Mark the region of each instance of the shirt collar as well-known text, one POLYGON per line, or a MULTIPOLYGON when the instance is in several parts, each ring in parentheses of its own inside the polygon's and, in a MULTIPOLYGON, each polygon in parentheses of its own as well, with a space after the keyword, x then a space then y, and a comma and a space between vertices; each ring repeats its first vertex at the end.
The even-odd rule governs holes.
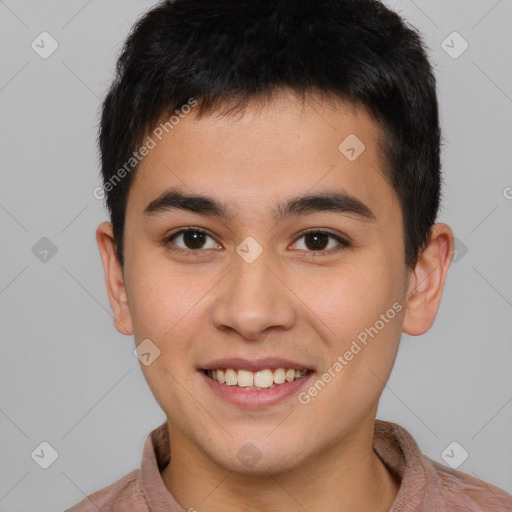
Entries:
MULTIPOLYGON (((429 489, 433 485, 437 484, 438 477, 433 466, 423 456, 417 444, 409 432, 399 425, 381 420, 376 420, 374 430, 373 449, 389 470, 397 476, 401 483, 399 492, 390 512, 412 512, 418 509, 425 500, 429 489)), ((141 465, 140 479, 142 491, 148 504, 150 512, 185 512, 165 486, 160 473, 167 465, 170 459, 170 451, 169 434, 166 421, 147 435, 144 446, 141 465)))

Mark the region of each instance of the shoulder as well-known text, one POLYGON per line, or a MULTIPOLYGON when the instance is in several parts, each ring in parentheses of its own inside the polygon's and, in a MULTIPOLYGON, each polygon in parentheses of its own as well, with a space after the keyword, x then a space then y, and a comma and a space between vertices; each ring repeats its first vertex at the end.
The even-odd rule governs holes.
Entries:
POLYGON ((96 512, 100 510, 103 512, 127 512, 136 511, 145 512, 146 503, 140 483, 140 468, 126 475, 117 481, 111 484, 106 487, 91 494, 75 505, 64 512, 96 512))
POLYGON ((444 465, 423 454, 413 437, 403 426, 378 419, 375 424, 374 449, 391 472, 401 479, 401 486, 391 512, 422 511, 461 512, 512 512, 512 496, 499 487, 471 475, 444 465))
POLYGON ((510 512, 512 509, 512 496, 500 488, 490 483, 471 475, 445 466, 423 455, 425 462, 431 465, 437 476, 437 482, 438 490, 446 505, 448 510, 455 512, 487 512, 491 510, 494 512, 510 512))

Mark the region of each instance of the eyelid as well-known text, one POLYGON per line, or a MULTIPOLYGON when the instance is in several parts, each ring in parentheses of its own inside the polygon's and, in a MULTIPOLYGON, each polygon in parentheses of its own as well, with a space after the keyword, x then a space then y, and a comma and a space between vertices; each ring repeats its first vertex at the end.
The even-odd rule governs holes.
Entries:
MULTIPOLYGON (((315 256, 328 255, 343 249, 349 248, 352 244, 347 238, 338 233, 326 228, 309 228, 298 233, 294 240, 293 245, 299 240, 305 236, 314 233, 325 234, 333 238, 338 242, 338 246, 333 249, 318 251, 304 251, 306 254, 315 256)), ((162 240, 162 244, 165 246, 169 246, 174 238, 187 232, 198 232, 206 235, 214 240, 216 244, 221 245, 212 234, 210 234, 206 229, 190 226, 188 227, 179 229, 172 233, 165 236, 162 240)), ((197 255, 208 251, 200 249, 194 250, 190 249, 188 250, 175 246, 170 249, 176 252, 197 255)))
POLYGON ((317 251, 304 251, 308 257, 315 256, 330 255, 339 251, 340 250, 347 249, 353 245, 348 238, 344 236, 337 232, 331 230, 327 228, 308 228, 297 235, 293 244, 297 243, 298 240, 309 234, 317 233, 320 234, 325 234, 336 240, 338 242, 338 246, 327 250, 317 251))
POLYGON ((328 234, 339 241, 344 242, 342 243, 350 244, 349 238, 340 233, 336 231, 332 230, 328 228, 307 228, 297 234, 296 239, 297 240, 305 235, 312 233, 328 234))
MULTIPOLYGON (((188 232, 198 232, 203 234, 209 237, 214 240, 216 244, 221 245, 212 234, 211 234, 205 229, 192 226, 187 226, 189 227, 179 229, 176 231, 167 235, 165 235, 161 242, 166 248, 171 245, 174 238, 179 236, 188 232)), ((173 244, 173 248, 169 249, 175 252, 189 254, 198 255, 206 251, 201 249, 195 250, 188 249, 183 249, 173 244)))

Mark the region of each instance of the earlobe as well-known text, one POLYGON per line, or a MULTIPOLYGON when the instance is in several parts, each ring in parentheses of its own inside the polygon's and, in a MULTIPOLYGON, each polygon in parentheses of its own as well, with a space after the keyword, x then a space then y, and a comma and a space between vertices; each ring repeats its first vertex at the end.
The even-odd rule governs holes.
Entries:
POLYGON ((102 222, 98 227, 96 231, 96 239, 103 264, 108 297, 113 314, 115 328, 122 334, 129 335, 133 334, 133 327, 128 303, 128 299, 124 281, 123 270, 116 256, 113 235, 112 224, 108 222, 102 222))
POLYGON ((452 229, 446 224, 438 223, 433 226, 428 246, 424 250, 410 276, 408 293, 406 299, 406 308, 403 326, 403 332, 414 336, 423 334, 429 330, 433 323, 437 314, 441 300, 448 269, 452 261, 454 248, 454 239, 452 229))

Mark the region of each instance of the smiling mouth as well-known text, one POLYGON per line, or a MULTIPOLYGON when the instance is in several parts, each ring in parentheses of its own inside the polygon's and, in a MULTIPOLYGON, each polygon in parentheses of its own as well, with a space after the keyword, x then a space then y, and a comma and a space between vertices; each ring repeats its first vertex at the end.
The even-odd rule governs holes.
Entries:
POLYGON ((264 369, 256 371, 242 370, 236 370, 232 368, 220 368, 211 370, 202 370, 206 375, 213 380, 225 385, 246 390, 253 390, 270 389, 302 378, 308 374, 313 373, 313 370, 307 369, 290 369, 284 368, 268 369, 264 369))

